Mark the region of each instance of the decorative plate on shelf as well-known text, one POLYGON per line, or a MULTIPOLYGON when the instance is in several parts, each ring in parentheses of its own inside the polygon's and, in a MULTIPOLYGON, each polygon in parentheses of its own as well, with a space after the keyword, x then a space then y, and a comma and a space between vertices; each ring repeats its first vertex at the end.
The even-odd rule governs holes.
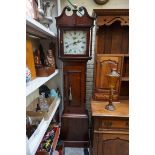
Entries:
POLYGON ((94 0, 95 2, 96 3, 100 5, 107 3, 109 0, 94 0))

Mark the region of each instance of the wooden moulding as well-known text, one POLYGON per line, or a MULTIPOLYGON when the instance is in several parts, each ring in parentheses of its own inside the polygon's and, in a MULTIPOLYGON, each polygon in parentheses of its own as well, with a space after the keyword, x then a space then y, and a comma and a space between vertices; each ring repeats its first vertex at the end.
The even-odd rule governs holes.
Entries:
POLYGON ((128 26, 129 24, 129 17, 125 16, 118 17, 116 16, 117 17, 109 16, 105 16, 103 17, 98 17, 97 21, 97 25, 100 26, 107 25, 108 26, 113 24, 114 22, 119 21, 120 21, 120 25, 123 26, 128 26))
POLYGON ((52 113, 56 103, 57 99, 57 97, 53 98, 55 97, 50 97, 46 99, 48 104, 49 104, 49 110, 46 112, 41 112, 43 111, 37 112, 36 111, 37 104, 39 101, 39 97, 37 98, 31 102, 28 106, 26 111, 26 115, 30 116, 30 117, 34 116, 37 117, 41 117, 45 119, 46 120, 48 120, 50 118, 51 114, 52 113))
POLYGON ((97 17, 97 21, 96 22, 97 26, 110 25, 117 21, 119 21, 121 26, 129 26, 129 9, 94 9, 93 15, 94 13, 97 17))
POLYGON ((44 67, 40 68, 36 68, 36 73, 37 77, 46 77, 50 75, 55 72, 55 67, 44 67))

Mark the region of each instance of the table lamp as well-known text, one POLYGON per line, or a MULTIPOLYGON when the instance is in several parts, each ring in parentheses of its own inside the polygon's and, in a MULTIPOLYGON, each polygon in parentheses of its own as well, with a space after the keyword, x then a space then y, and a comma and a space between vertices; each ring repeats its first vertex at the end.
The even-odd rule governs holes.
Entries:
POLYGON ((107 74, 108 81, 109 85, 110 92, 109 97, 109 101, 108 105, 105 106, 105 109, 112 111, 116 110, 115 109, 115 106, 113 104, 113 94, 114 90, 116 87, 117 82, 120 76, 117 72, 115 68, 114 67, 111 71, 111 73, 107 74))

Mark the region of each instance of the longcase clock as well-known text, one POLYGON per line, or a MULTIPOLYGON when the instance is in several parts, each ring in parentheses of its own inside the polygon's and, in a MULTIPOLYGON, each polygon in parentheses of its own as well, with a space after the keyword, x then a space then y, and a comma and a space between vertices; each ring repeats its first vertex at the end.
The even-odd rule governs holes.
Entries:
POLYGON ((64 141, 65 146, 71 146, 82 147, 87 146, 89 141, 88 132, 88 116, 86 110, 86 71, 86 67, 87 61, 91 59, 91 51, 92 33, 92 29, 94 25, 94 18, 89 16, 87 11, 85 7, 81 7, 72 9, 67 5, 63 10, 60 16, 56 17, 56 21, 58 38, 58 54, 63 63, 63 89, 64 109, 62 117, 62 129, 61 127, 62 134, 62 138, 64 141), (67 12, 71 12, 71 15, 67 15, 67 12))

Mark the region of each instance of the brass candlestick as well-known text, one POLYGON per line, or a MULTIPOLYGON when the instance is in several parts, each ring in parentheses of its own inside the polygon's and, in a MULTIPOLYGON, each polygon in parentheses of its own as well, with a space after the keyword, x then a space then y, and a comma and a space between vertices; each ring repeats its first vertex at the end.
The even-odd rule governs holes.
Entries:
POLYGON ((105 109, 112 111, 116 110, 115 109, 115 106, 113 104, 113 92, 116 86, 118 80, 120 76, 116 71, 116 69, 112 69, 111 73, 109 74, 107 74, 107 76, 109 84, 110 91, 109 98, 109 104, 105 106, 105 109))

